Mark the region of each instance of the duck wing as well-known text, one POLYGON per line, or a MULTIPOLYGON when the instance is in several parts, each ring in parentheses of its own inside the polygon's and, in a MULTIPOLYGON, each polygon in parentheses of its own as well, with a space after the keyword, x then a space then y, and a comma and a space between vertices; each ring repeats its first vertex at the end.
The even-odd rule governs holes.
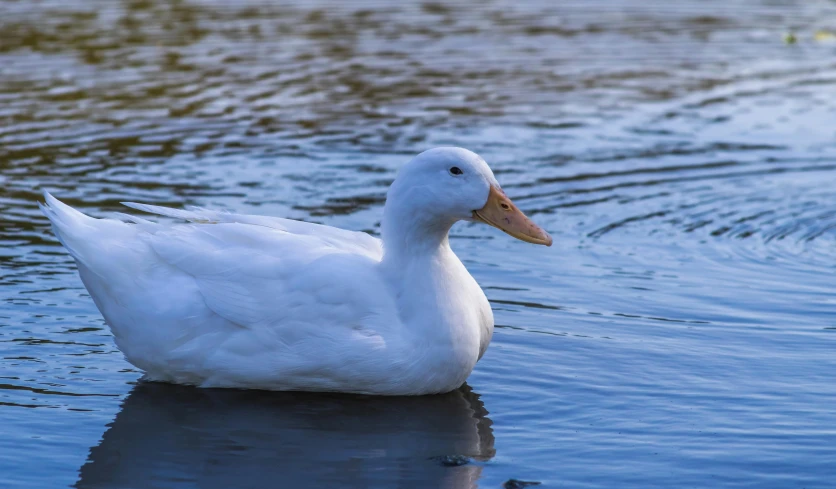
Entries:
MULTIPOLYGON (((379 260, 363 242, 342 240, 310 234, 297 234, 272 227, 234 222, 173 226, 165 230, 140 236, 163 262, 193 278, 207 307, 222 317, 238 325, 252 328, 259 327, 285 328, 285 323, 306 322, 323 326, 349 324, 370 313, 363 306, 372 306, 364 297, 369 289, 362 287, 363 282, 378 282, 376 266, 379 260)), ((354 233, 345 232, 354 239, 354 233)))
POLYGON ((374 259, 380 260, 383 254, 382 241, 366 233, 346 230, 330 226, 283 218, 267 216, 239 214, 193 207, 185 209, 176 209, 167 207, 131 202, 122 202, 125 206, 145 212, 198 223, 240 223, 270 228, 301 236, 314 236, 325 244, 348 251, 368 256, 374 259))

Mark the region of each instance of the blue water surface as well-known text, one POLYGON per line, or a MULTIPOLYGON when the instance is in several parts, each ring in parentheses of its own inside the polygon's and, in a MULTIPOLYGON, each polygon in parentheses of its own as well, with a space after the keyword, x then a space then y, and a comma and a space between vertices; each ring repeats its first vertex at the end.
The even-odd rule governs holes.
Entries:
POLYGON ((836 485, 836 7, 830 0, 731 0, 435 3, 109 0, 0 2, 0 488, 514 487, 513 479, 569 488, 827 488, 836 485), (464 387, 441 397, 376 399, 361 396, 210 390, 146 383, 115 347, 107 327, 35 204, 44 188, 95 217, 122 210, 119 201, 212 207, 287 217, 377 233, 386 190, 400 164, 424 149, 441 145, 465 146, 486 157, 509 196, 555 237, 552 248, 529 246, 486 226, 458 224, 450 241, 493 304, 497 327, 492 345, 464 387))

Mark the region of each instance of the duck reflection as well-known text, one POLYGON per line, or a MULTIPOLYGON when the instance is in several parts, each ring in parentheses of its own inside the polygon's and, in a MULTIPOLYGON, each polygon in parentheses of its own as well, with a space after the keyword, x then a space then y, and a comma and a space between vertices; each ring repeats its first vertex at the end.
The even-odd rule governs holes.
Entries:
POLYGON ((265 488, 416 487, 427 488, 474 488, 482 470, 478 463, 446 468, 432 457, 462 455, 485 461, 495 454, 493 432, 482 401, 467 385, 446 395, 391 398, 323 394, 201 389, 157 383, 141 383, 134 388, 99 445, 91 449, 89 459, 81 469, 76 488, 265 488))

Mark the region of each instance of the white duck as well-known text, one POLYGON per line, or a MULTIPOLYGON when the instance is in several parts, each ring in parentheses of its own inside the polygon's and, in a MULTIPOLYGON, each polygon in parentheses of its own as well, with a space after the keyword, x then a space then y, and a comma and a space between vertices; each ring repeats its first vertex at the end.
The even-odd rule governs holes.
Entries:
POLYGON ((448 231, 457 220, 483 221, 529 243, 551 245, 552 238, 520 212, 504 194, 484 159, 467 150, 453 147, 427 150, 402 167, 388 193, 382 220, 382 241, 367 234, 288 219, 198 210, 181 210, 126 202, 134 209, 192 221, 188 224, 165 225, 123 215, 129 222, 88 217, 45 193, 46 206, 41 206, 59 239, 75 259, 82 280, 112 330, 117 345, 128 361, 146 372, 146 379, 210 387, 349 392, 382 395, 416 395, 449 392, 464 383, 493 336, 493 315, 486 296, 448 245, 448 231))

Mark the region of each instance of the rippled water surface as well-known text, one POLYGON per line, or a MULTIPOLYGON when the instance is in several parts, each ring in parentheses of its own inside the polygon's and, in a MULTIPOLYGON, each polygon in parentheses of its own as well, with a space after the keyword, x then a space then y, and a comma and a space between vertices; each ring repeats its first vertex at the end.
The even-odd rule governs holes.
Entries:
POLYGON ((0 6, 0 478, 0 487, 185 487, 500 487, 509 479, 540 481, 543 487, 602 488, 691 487, 832 488, 836 477, 836 43, 836 3, 830 0, 612 1, 441 3, 98 0, 1 1, 0 6), (115 348, 110 333, 35 204, 44 188, 97 217, 119 209, 124 199, 177 206, 189 204, 289 217, 377 233, 386 189, 399 165, 424 148, 450 144, 468 147, 486 157, 510 196, 555 236, 553 248, 531 247, 485 226, 458 224, 451 244, 485 290, 494 307, 497 329, 491 347, 463 389, 441 397, 401 399, 203 390, 145 383, 115 348), (445 466, 443 456, 468 456, 467 465, 445 466))

